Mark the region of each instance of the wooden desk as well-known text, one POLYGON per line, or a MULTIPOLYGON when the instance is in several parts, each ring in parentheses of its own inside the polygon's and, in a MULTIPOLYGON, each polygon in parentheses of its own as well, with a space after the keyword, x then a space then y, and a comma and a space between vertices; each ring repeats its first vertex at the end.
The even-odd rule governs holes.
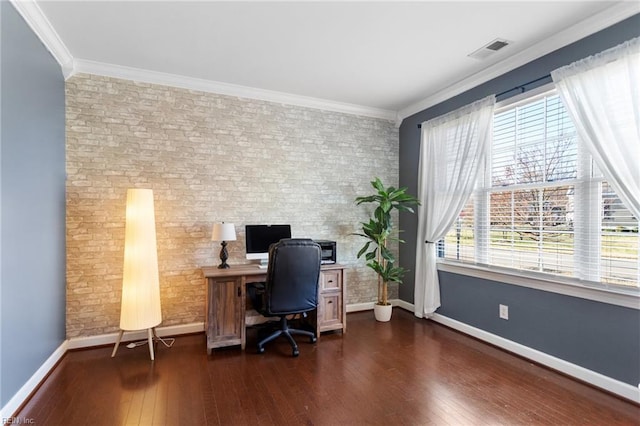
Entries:
MULTIPOLYGON (((205 322, 205 329, 207 337, 207 351, 220 347, 238 345, 245 350, 246 342, 246 313, 247 307, 246 284, 252 282, 266 281, 266 269, 261 269, 256 265, 231 265, 230 269, 219 269, 215 266, 203 267, 202 271, 206 281, 207 291, 205 322)), ((338 264, 326 264, 321 267, 319 287, 319 300, 318 309, 309 315, 311 323, 315 325, 317 338, 323 332, 333 330, 341 330, 346 333, 346 287, 345 266, 338 264)))

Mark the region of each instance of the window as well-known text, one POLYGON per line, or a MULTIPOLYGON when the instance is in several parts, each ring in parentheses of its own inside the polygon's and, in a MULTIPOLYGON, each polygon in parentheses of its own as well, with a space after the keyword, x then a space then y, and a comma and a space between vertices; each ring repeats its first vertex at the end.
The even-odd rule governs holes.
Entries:
POLYGON ((556 93, 552 90, 497 109, 494 118, 492 150, 482 181, 438 248, 438 255, 448 260, 570 277, 613 285, 638 287, 638 257, 639 251, 638 222, 624 206, 598 170, 590 156, 580 145, 572 122, 556 93))

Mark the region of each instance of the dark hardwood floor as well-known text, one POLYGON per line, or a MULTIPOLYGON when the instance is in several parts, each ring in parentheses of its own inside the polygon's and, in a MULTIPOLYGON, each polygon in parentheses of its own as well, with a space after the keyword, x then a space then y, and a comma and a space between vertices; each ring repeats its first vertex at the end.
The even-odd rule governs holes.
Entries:
POLYGON ((615 397, 430 321, 416 319, 412 314, 395 308, 391 323, 376 323, 372 311, 348 314, 348 333, 324 334, 315 345, 299 337, 300 356, 292 359, 290 348, 283 339, 269 344, 264 355, 257 355, 254 350, 256 330, 249 330, 248 350, 243 353, 239 348, 221 349, 207 356, 203 334, 178 337, 172 348, 157 346, 155 363, 149 360, 147 347, 121 348, 115 358, 110 358, 111 347, 69 352, 17 416, 36 425, 418 425, 635 425, 640 424, 640 406, 615 397))

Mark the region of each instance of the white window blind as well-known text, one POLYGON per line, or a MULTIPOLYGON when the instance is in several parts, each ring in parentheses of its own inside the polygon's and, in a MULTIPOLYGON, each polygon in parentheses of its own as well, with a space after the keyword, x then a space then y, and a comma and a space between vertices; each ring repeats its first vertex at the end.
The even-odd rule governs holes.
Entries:
POLYGON ((591 158, 578 141, 574 126, 555 91, 550 91, 497 110, 494 117, 492 149, 486 173, 486 184, 481 183, 440 245, 439 256, 452 260, 564 276, 615 285, 638 286, 638 256, 639 252, 638 221, 630 213, 594 166, 591 158))

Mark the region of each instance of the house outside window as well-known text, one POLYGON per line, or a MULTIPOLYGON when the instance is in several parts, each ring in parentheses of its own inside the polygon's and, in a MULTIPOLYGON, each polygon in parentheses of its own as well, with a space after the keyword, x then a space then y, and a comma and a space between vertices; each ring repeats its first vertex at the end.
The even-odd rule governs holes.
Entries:
POLYGON ((550 274, 606 285, 638 288, 639 250, 638 221, 622 203, 597 168, 588 152, 581 145, 572 122, 554 89, 497 108, 494 117, 492 146, 485 172, 474 193, 438 248, 438 255, 445 260, 514 270, 519 273, 550 274))

